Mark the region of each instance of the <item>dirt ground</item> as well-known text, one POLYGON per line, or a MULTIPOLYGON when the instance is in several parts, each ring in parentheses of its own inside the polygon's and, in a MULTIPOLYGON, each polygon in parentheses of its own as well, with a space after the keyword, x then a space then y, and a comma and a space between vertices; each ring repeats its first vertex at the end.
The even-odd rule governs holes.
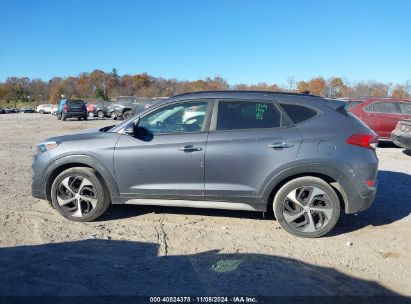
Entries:
POLYGON ((61 217, 43 201, 31 197, 31 163, 36 144, 47 137, 83 129, 113 124, 112 120, 74 121, 59 121, 51 115, 31 114, 9 114, 0 117, 0 295, 259 295, 411 295, 411 153, 389 145, 378 148, 377 153, 380 160, 379 188, 376 200, 370 209, 362 213, 342 217, 331 235, 318 239, 305 239, 294 237, 282 230, 269 213, 264 219, 261 213, 177 208, 131 206, 112 206, 102 218, 92 223, 73 223, 61 217))

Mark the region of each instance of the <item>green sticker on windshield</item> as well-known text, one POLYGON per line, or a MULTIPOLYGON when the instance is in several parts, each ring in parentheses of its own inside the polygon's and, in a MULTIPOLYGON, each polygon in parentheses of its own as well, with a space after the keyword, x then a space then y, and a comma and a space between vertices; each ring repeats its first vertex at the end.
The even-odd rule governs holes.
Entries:
POLYGON ((258 104, 257 102, 256 107, 256 119, 258 120, 262 120, 265 112, 267 110, 268 106, 264 104, 258 104))

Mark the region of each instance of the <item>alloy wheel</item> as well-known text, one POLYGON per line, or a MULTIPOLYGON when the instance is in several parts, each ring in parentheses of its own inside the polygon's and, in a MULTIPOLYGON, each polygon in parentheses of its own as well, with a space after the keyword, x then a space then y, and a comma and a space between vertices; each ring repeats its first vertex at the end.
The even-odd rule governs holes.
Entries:
POLYGON ((74 217, 82 217, 90 213, 96 207, 98 202, 96 190, 93 184, 86 178, 82 176, 68 176, 62 180, 59 184, 57 188, 57 201, 63 212, 68 215, 74 217))
POLYGON ((333 214, 333 206, 329 197, 324 191, 319 188, 312 186, 305 187, 301 187, 293 190, 288 194, 283 203, 283 215, 286 222, 295 230, 302 232, 314 232, 326 226, 331 219, 333 214))

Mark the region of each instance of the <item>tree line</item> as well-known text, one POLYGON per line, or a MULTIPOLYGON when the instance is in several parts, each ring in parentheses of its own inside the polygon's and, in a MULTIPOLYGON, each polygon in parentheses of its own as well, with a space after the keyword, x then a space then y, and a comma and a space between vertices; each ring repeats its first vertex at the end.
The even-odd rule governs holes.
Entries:
POLYGON ((133 75, 119 75, 116 69, 106 72, 97 69, 89 73, 82 73, 77 76, 71 76, 66 78, 54 77, 47 82, 40 79, 30 79, 26 77, 10 77, 4 82, 0 82, 0 100, 13 101, 48 101, 55 104, 63 95, 69 98, 96 98, 108 100, 112 97, 119 96, 129 96, 160 97, 196 91, 213 90, 255 90, 293 92, 304 92, 308 91, 312 94, 335 98, 363 96, 382 97, 392 97, 400 99, 406 99, 411 97, 411 81, 401 84, 387 83, 375 81, 364 81, 352 83, 340 77, 331 77, 327 79, 320 77, 316 77, 309 80, 296 81, 294 77, 288 78, 285 85, 263 83, 253 84, 239 84, 231 85, 221 77, 208 78, 192 81, 180 81, 176 79, 168 79, 152 76, 146 73, 133 75))

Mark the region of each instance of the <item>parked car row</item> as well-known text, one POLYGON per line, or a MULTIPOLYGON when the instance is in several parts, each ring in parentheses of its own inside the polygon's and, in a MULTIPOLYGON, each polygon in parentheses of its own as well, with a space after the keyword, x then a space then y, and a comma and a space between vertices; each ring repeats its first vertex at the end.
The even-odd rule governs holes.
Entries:
POLYGON ((108 118, 116 119, 120 118, 127 119, 140 112, 152 106, 157 103, 166 101, 168 99, 165 97, 149 98, 145 97, 121 96, 117 97, 115 101, 101 101, 94 103, 89 103, 86 105, 88 114, 89 117, 108 118))
POLYGON ((15 108, 0 108, 0 114, 18 113, 19 113, 19 109, 15 108))

